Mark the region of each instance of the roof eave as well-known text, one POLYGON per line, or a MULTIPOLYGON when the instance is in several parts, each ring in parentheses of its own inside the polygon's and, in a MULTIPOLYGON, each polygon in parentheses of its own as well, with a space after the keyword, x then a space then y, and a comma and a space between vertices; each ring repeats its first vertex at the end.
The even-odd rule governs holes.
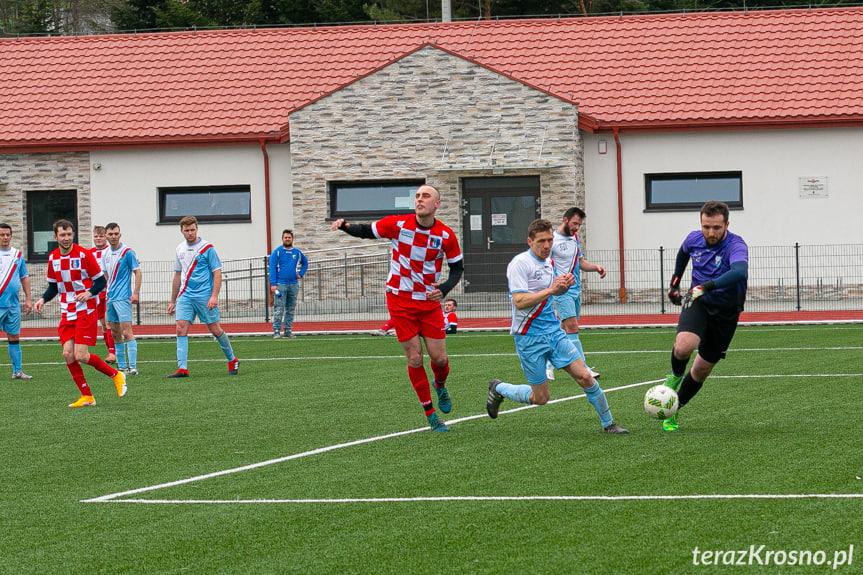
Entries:
POLYGON ((249 134, 199 136, 124 138, 97 138, 20 140, 16 141, 0 142, 0 153, 43 153, 66 152, 85 152, 101 150, 170 148, 185 147, 250 145, 271 144, 282 144, 289 140, 289 133, 281 130, 276 132, 249 134))
POLYGON ((836 117, 786 118, 761 118, 702 120, 630 121, 614 122, 606 122, 587 115, 579 115, 579 129, 589 133, 613 133, 616 129, 619 133, 658 132, 714 131, 759 130, 776 129, 799 129, 863 127, 863 115, 852 115, 836 117))

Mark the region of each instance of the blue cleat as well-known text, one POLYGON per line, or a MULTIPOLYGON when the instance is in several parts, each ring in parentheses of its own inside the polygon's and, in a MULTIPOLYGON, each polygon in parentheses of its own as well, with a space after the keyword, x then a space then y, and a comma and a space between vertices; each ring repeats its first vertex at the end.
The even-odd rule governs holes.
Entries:
POLYGON ((439 432, 447 432, 450 430, 443 421, 438 417, 436 413, 432 413, 428 418, 429 423, 432 431, 439 432))
POLYGON ((438 408, 442 413, 446 414, 450 413, 452 406, 451 399, 446 388, 446 386, 438 387, 436 382, 433 386, 436 392, 438 400, 438 408))

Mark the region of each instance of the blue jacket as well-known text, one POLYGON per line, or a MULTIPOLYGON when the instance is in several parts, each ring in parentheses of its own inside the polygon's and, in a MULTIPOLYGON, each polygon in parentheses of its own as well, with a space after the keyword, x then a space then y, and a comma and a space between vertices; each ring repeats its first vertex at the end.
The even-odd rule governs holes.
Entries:
POLYGON ((305 275, 308 267, 308 259, 299 249, 293 248, 286 250, 283 246, 279 246, 269 255, 269 266, 270 286, 280 283, 287 284, 294 284, 305 275))

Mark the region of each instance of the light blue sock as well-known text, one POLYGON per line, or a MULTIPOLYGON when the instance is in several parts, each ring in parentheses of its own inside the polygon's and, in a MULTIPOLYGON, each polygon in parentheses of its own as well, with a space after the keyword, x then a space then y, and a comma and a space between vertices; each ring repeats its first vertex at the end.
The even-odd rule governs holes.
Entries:
POLYGON ((128 364, 130 368, 137 369, 137 342, 134 338, 126 343, 127 350, 128 354, 128 364))
POLYGON ((595 408, 599 416, 602 428, 607 427, 613 423, 613 419, 604 393, 598 383, 594 382, 594 385, 589 388, 584 390, 588 400, 595 408))
POLYGON ((231 361, 235 358, 234 353, 226 332, 223 331, 221 335, 217 340, 227 360, 231 361))
POLYGON ((530 394, 532 390, 531 386, 526 384, 517 385, 503 382, 497 384, 496 391, 505 397, 514 401, 525 404, 530 404, 530 394))
POLYGON ((585 361, 585 365, 587 365, 582 345, 580 341, 578 333, 571 333, 566 335, 573 343, 578 351, 581 357, 585 361))
POLYGON ((8 351, 12 366, 13 373, 17 373, 22 371, 22 353, 20 345, 20 342, 8 342, 8 351))
POLYGON ((120 339, 115 340, 115 354, 117 359, 117 363, 118 369, 125 369, 127 365, 126 360, 126 346, 123 340, 121 335, 120 339))
POLYGON ((189 347, 188 342, 188 336, 177 336, 177 361, 179 369, 187 369, 188 357, 188 351, 189 347))

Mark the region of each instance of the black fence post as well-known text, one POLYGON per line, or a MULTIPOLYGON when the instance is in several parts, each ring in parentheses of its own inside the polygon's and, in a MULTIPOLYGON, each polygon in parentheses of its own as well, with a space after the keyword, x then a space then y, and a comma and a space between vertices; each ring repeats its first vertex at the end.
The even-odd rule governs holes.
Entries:
POLYGON ((663 292, 665 284, 664 275, 664 249, 661 245, 659 249, 660 260, 659 264, 660 276, 660 290, 661 312, 663 314, 666 312, 665 307, 665 299, 663 296, 663 292))
POLYGON ((269 298, 270 294, 269 287, 270 283, 269 278, 269 271, 268 258, 264 256, 263 260, 264 268, 264 296, 263 300, 264 312, 264 323, 269 323, 270 319, 269 316, 269 298))
POLYGON ((795 242, 795 259, 796 281, 796 291, 797 311, 801 311, 802 308, 801 303, 801 287, 800 268, 799 253, 800 247, 799 243, 795 242))

